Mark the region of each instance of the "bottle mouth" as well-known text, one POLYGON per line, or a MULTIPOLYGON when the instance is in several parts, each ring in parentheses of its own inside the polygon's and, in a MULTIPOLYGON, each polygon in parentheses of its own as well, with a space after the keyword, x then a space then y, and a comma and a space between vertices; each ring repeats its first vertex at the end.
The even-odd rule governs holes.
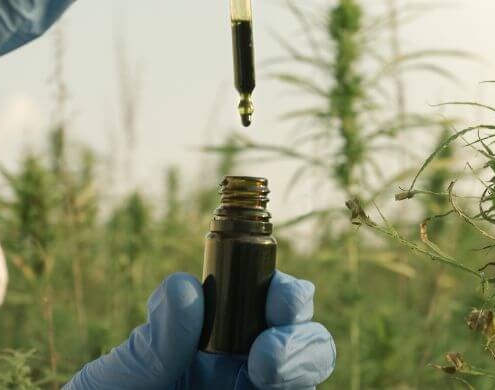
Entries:
POLYGON ((266 225, 261 230, 265 231, 269 227, 271 231, 271 224, 269 223, 271 216, 266 207, 269 201, 268 196, 270 192, 268 186, 268 181, 266 178, 246 176, 225 176, 220 185, 221 202, 219 207, 214 211, 214 221, 220 221, 237 224, 248 223, 248 225, 259 225, 256 230, 259 230, 259 226, 266 225))

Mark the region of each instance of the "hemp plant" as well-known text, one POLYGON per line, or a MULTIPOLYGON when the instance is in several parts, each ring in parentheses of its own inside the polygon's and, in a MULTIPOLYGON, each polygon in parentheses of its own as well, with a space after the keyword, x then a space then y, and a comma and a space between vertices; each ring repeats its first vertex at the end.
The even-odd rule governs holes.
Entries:
POLYGON ((35 351, 22 352, 13 350, 0 351, 0 388, 5 389, 30 390, 40 390, 41 388, 40 383, 33 380, 32 375, 32 369, 29 365, 35 354, 35 351))
MULTIPOLYGON (((495 125, 482 123, 458 131, 454 130, 448 133, 420 167, 410 186, 395 195, 396 200, 403 201, 420 197, 433 197, 435 203, 443 205, 443 210, 437 210, 438 214, 431 214, 420 224, 418 241, 409 239, 390 223, 378 209, 383 222, 379 224, 371 220, 357 200, 347 201, 353 223, 367 226, 373 230, 398 242, 408 249, 469 277, 462 284, 462 291, 479 289, 474 298, 469 301, 470 305, 475 302, 476 307, 464 307, 465 317, 465 328, 464 337, 469 341, 468 330, 476 334, 476 348, 481 355, 475 351, 468 350, 469 355, 459 352, 446 351, 445 358, 446 364, 430 363, 431 366, 440 370, 469 389, 480 388, 491 388, 495 379, 495 369, 492 364, 495 357, 495 327, 494 312, 495 308, 494 291, 495 278, 493 272, 494 262, 490 260, 490 252, 495 246, 495 234, 493 230, 495 223, 495 152, 493 148, 495 141, 495 125), (437 161, 449 154, 458 141, 470 152, 464 171, 451 178, 449 184, 445 187, 421 188, 422 179, 437 161), (453 220, 464 227, 461 239, 472 237, 469 245, 476 245, 467 253, 451 253, 452 245, 440 240, 443 232, 452 240, 453 232, 445 227, 446 220, 453 220), (463 182, 467 183, 464 189, 458 189, 463 182), (461 194, 469 189, 469 193, 465 195, 461 194)), ((495 112, 495 107, 475 102, 450 102, 445 105, 472 106, 495 112)))

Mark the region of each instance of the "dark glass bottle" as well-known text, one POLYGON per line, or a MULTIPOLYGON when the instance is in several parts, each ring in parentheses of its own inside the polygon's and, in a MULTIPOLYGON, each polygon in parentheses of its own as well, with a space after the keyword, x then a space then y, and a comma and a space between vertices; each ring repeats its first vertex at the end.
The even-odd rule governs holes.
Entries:
POLYGON ((261 178, 228 176, 224 178, 221 187, 221 204, 215 211, 210 226, 210 231, 206 237, 203 276, 205 299, 205 321, 200 346, 203 351, 215 353, 223 353, 243 355, 248 353, 253 340, 267 327, 265 316, 265 307, 268 288, 276 266, 276 241, 272 234, 272 225, 269 221, 271 216, 266 207, 269 192, 266 179, 261 178))

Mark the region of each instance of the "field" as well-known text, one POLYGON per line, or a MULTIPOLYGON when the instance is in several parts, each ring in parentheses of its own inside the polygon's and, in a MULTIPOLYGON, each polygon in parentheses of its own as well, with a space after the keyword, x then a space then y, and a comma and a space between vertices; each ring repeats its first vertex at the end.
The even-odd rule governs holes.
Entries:
MULTIPOLYGON (((402 53, 397 33, 402 19, 410 11, 396 8, 394 1, 381 23, 368 19, 365 6, 354 0, 342 0, 326 5, 326 13, 317 21, 292 3, 287 5, 308 35, 303 35, 306 51, 280 40, 288 56, 271 64, 270 75, 297 95, 308 96, 309 105, 284 115, 288 123, 304 123, 305 132, 283 136, 277 145, 233 133, 223 144, 205 145, 203 152, 215 156, 216 164, 209 167, 203 185, 190 190, 178 168, 169 167, 155 179, 164 183, 161 195, 153 198, 139 189, 117 199, 109 197, 105 181, 110 175, 96 151, 72 141, 69 127, 63 118, 56 119, 41 152, 26 152, 15 170, 0 169, 3 184, 0 193, 0 239, 7 258, 10 275, 9 291, 0 314, 0 389, 57 389, 88 361, 97 358, 125 339, 131 330, 146 319, 145 304, 150 293, 165 276, 180 270, 201 277, 204 238, 212 212, 218 204, 217 184, 222 177, 251 159, 289 159, 298 163, 287 188, 309 185, 331 194, 322 207, 292 218, 274 227, 279 241, 278 268, 316 284, 316 319, 329 329, 337 342, 338 358, 335 373, 318 389, 491 389, 495 387, 493 300, 490 275, 493 240, 493 183, 495 159, 490 147, 494 128, 490 123, 460 124, 459 119, 435 115, 431 106, 419 113, 410 111, 405 100, 408 92, 403 80, 408 71, 420 69, 436 77, 451 78, 451 74, 435 62, 439 58, 450 61, 471 61, 470 54, 446 49, 402 53), (381 41, 365 39, 371 32, 394 37, 387 58, 371 55, 381 41), (416 134, 427 134, 431 147, 409 157, 416 134), (311 69, 314 79, 284 67, 287 62, 311 69), (300 229, 311 234, 311 245, 301 249, 300 229), (361 72, 360 63, 373 62, 374 72, 361 72), (387 169, 407 155, 399 169, 387 169)), ((463 102, 465 106, 493 110, 475 103, 463 102)), ((61 89, 65 80, 54 80, 61 89)), ((63 95, 56 103, 63 106, 63 95)))

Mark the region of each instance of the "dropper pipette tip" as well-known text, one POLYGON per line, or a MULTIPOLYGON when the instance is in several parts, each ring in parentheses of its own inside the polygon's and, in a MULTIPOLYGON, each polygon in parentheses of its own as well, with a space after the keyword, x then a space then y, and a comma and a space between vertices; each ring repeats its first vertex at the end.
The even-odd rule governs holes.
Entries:
POLYGON ((241 99, 239 105, 239 111, 241 118, 242 123, 244 127, 249 127, 252 122, 252 117, 254 110, 254 106, 252 100, 251 95, 246 94, 242 94, 241 99))
POLYGON ((241 115, 242 126, 243 125, 245 127, 249 127, 251 124, 251 115, 241 115))

